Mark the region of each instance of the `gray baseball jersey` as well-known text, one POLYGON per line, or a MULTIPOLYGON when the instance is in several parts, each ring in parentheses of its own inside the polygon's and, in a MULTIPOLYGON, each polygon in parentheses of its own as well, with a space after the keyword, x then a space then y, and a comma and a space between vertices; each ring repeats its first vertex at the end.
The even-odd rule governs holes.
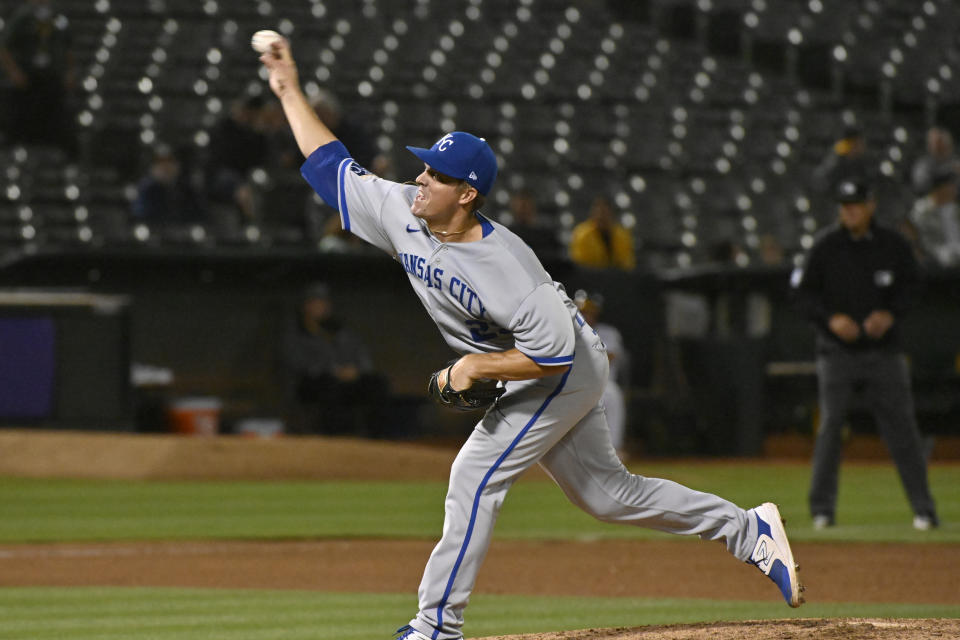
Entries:
MULTIPOLYGON (((573 362, 574 334, 571 321, 578 311, 558 283, 553 282, 530 248, 515 235, 499 224, 481 216, 483 239, 472 243, 442 243, 431 235, 425 223, 409 211, 417 190, 416 185, 403 185, 378 178, 347 159, 340 159, 335 203, 344 228, 393 256, 403 267, 415 292, 450 347, 459 353, 499 352, 515 347, 539 364, 569 364, 573 362)), ((305 164, 304 175, 325 200, 331 202, 333 194, 323 192, 331 186, 323 182, 323 164, 330 162, 329 157, 315 155, 305 164)))
POLYGON ((574 504, 601 520, 642 526, 675 533, 697 534, 706 539, 726 539, 728 549, 741 560, 748 560, 757 539, 757 524, 742 508, 711 494, 697 492, 670 481, 631 474, 621 463, 612 447, 601 398, 610 367, 603 343, 578 312, 559 284, 554 283, 527 245, 506 228, 478 214, 483 228, 483 239, 466 243, 442 243, 409 211, 417 187, 381 180, 352 161, 343 145, 336 141, 316 149, 302 166, 302 174, 324 200, 339 210, 343 227, 394 256, 408 274, 411 285, 450 346, 459 353, 503 351, 515 347, 539 364, 571 365, 564 372, 544 378, 506 383, 506 393, 482 418, 458 454, 451 468, 442 537, 427 563, 419 592, 420 610, 409 626, 434 640, 461 639, 464 610, 491 539, 494 524, 509 487, 529 467, 539 462, 574 504))

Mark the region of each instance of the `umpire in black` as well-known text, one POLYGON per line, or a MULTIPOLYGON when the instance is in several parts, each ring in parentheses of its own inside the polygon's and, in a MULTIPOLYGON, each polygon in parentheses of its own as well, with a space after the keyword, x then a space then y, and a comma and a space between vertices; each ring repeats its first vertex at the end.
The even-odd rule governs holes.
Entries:
POLYGON ((799 309, 816 328, 817 368, 821 426, 815 444, 809 503, 816 529, 834 525, 841 447, 841 432, 855 390, 861 388, 895 463, 915 516, 913 524, 916 529, 925 530, 939 525, 928 483, 926 463, 916 422, 909 370, 900 342, 899 321, 913 304, 919 283, 918 268, 909 245, 899 233, 876 224, 873 218, 877 206, 869 185, 861 180, 841 180, 835 188, 840 222, 823 232, 811 249, 803 267, 795 272, 791 282, 799 309))

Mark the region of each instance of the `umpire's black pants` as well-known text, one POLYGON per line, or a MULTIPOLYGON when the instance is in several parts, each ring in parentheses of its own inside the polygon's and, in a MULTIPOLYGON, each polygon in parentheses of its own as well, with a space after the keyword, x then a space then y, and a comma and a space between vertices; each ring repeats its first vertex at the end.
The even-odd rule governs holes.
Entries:
POLYGON ((855 387, 862 384, 867 403, 897 467, 901 480, 914 513, 920 515, 935 515, 935 508, 928 484, 926 464, 922 451, 919 431, 916 423, 909 371, 904 354, 874 349, 861 352, 838 351, 817 356, 817 366, 820 412, 820 428, 815 445, 809 503, 812 515, 825 515, 833 519, 837 498, 838 476, 842 445, 841 435, 855 387))

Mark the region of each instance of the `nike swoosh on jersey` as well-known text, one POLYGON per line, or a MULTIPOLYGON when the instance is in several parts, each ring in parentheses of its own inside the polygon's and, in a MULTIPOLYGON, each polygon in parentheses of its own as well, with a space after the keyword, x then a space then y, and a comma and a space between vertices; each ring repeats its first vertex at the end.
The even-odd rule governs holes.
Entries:
POLYGON ((409 233, 413 233, 420 232, 421 228, 416 226, 412 226, 408 224, 407 226, 406 224, 406 231, 409 233))

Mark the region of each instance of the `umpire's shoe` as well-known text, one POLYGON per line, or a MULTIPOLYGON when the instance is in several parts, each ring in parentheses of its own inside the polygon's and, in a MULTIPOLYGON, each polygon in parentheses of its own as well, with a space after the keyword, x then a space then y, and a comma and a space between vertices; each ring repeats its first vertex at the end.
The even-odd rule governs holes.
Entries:
POLYGON ((767 502, 749 511, 757 519, 758 533, 756 544, 749 561, 757 567, 777 585, 787 603, 792 607, 799 607, 804 601, 801 593, 804 589, 797 579, 797 569, 778 508, 775 504, 767 502))

